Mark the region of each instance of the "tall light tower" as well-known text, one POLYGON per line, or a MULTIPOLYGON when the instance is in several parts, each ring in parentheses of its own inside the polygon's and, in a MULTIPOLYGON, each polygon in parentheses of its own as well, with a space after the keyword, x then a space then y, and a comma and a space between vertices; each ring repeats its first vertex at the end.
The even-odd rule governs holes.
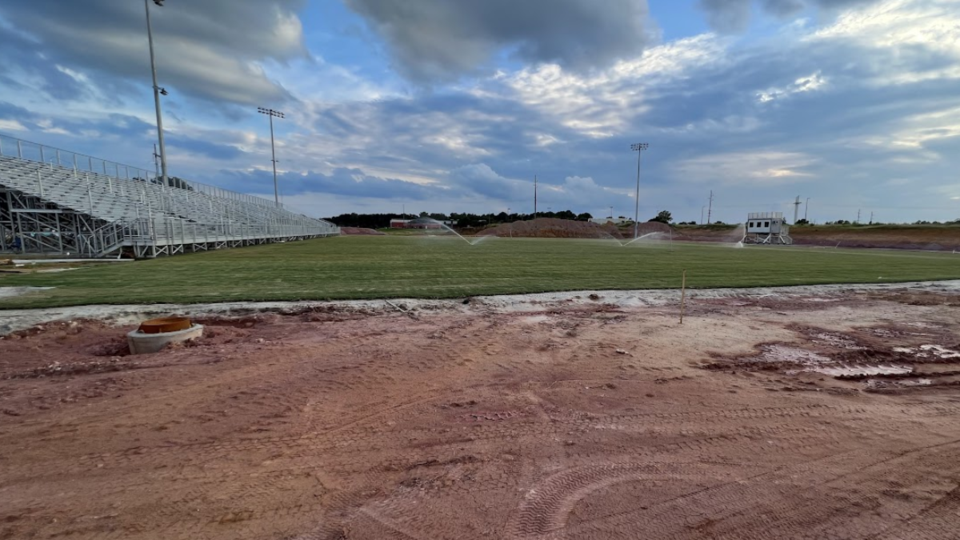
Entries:
POLYGON ((538 182, 537 175, 535 175, 534 190, 534 210, 533 219, 535 220, 537 217, 537 191, 538 187, 537 182, 538 182))
MULTIPOLYGON (((147 29, 153 85, 157 122, 162 182, 164 186, 168 186, 168 180, 164 138, 162 120, 160 96, 169 94, 165 89, 158 86, 151 24, 149 4, 151 0, 144 0, 145 4, 147 29)), ((156 6, 162 7, 164 0, 152 0, 156 6)))
POLYGON ((639 198, 640 174, 641 154, 649 148, 649 143, 637 143, 632 145, 631 146, 631 150, 638 153, 638 155, 636 197, 635 206, 635 232, 634 239, 638 238, 639 214, 639 198))
POLYGON ((278 189, 276 160, 274 136, 273 119, 275 117, 282 119, 284 118, 284 113, 268 108, 258 107, 258 112, 267 115, 270 121, 271 145, 274 183, 275 191, 275 203, 278 208, 280 205, 279 200, 278 189))

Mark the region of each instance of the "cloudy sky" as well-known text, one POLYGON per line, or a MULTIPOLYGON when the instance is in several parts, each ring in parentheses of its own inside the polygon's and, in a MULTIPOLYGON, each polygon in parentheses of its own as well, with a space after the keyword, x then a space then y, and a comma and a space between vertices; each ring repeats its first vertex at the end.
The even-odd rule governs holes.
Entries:
MULTIPOLYGON (((152 9, 160 84, 170 92, 163 102, 170 174, 248 193, 273 195, 268 123, 257 106, 283 110, 288 117, 276 123, 281 190, 286 204, 316 217, 349 212, 414 211, 532 211, 533 176, 540 178, 540 208, 632 216, 637 162, 630 143, 650 143, 643 155, 640 200, 643 218, 668 208, 678 220, 699 220, 711 190, 715 191, 714 220, 741 221, 749 211, 783 211, 792 216, 794 197, 810 198, 809 217, 817 221, 857 218, 890 221, 960 219, 960 0, 391 0, 166 0, 165 7, 152 9)), ((138 0, 7 0, 0 5, 0 133, 152 169, 152 145, 156 139, 143 3, 138 0)))

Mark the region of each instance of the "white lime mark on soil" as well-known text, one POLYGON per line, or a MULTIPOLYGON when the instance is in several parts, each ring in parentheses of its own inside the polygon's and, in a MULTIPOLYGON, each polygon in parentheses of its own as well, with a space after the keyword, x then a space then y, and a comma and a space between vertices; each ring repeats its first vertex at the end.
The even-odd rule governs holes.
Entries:
POLYGON ((819 373, 833 377, 856 376, 898 375, 908 374, 912 372, 912 368, 906 366, 892 365, 887 366, 879 365, 867 365, 865 366, 847 366, 825 367, 816 367, 808 369, 805 371, 819 373))
POLYGON ((892 351, 903 354, 909 354, 919 358, 928 358, 945 359, 960 358, 960 352, 949 349, 939 345, 923 345, 919 347, 894 347, 892 351))
POLYGON ((780 345, 767 345, 762 348, 763 352, 760 356, 752 360, 764 362, 785 362, 806 365, 818 365, 831 363, 831 359, 813 352, 802 349, 780 345))

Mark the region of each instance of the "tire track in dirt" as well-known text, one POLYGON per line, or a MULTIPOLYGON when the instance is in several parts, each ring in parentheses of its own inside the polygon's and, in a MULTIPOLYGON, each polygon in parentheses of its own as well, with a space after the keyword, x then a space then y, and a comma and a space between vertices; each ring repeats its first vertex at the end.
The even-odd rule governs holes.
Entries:
POLYGON ((960 513, 960 486, 957 486, 918 513, 903 522, 864 539, 865 540, 903 540, 937 538, 952 538, 956 536, 957 530, 955 519, 960 513))
MULTIPOLYGON (((843 513, 844 509, 856 508, 873 494, 860 492, 847 497, 834 495, 825 499, 819 488, 833 484, 858 485, 866 481, 861 476, 883 477, 889 473, 887 468, 871 473, 871 469, 898 461, 923 458, 927 454, 957 441, 897 453, 877 461, 875 451, 861 449, 845 452, 706 488, 643 509, 629 508, 622 512, 593 519, 568 530, 564 528, 567 513, 583 497, 578 485, 560 482, 560 489, 545 489, 546 504, 524 505, 512 531, 516 539, 535 538, 543 540, 573 535, 579 538, 604 538, 613 531, 638 533, 643 530, 657 538, 671 539, 702 538, 705 534, 712 538, 734 538, 746 540, 763 540, 773 537, 831 538, 833 531, 815 525, 826 522, 846 531, 848 523, 830 523, 831 519, 843 513), (833 472, 838 467, 850 467, 850 471, 837 478, 833 472), (801 495, 818 503, 805 505, 796 500, 801 495), (808 536, 800 532, 812 526, 820 531, 808 536), (524 516, 531 508, 534 514, 524 516)), ((618 483, 600 481, 590 493, 618 483)), ((946 454, 938 465, 949 465, 952 454, 946 454)), ((923 481, 923 474, 914 470, 914 482, 923 481)), ((548 480, 571 474, 576 475, 577 471, 564 471, 548 480)))
MULTIPOLYGON (((383 428, 372 430, 362 424, 383 415, 407 407, 411 407, 434 400, 430 394, 421 394, 408 402, 393 406, 347 424, 340 429, 297 436, 271 437, 253 437, 229 441, 215 441, 191 443, 173 443, 165 446, 137 447, 118 452, 85 455, 70 463, 70 467, 78 472, 103 467, 123 467, 148 468, 177 464, 180 454, 187 452, 197 461, 229 460, 235 456, 258 452, 266 456, 277 454, 291 455, 324 453, 330 459, 340 455, 353 459, 357 449, 374 444, 382 445, 391 439, 391 431, 383 428)), ((837 408, 814 405, 808 406, 773 408, 751 408, 723 411, 700 411, 685 413, 664 413, 586 417, 569 416, 564 420, 510 420, 504 426, 497 423, 481 424, 471 427, 468 443, 501 439, 562 436, 572 429, 594 430, 611 422, 625 424, 640 420, 645 431, 658 424, 669 429, 679 429, 678 420, 700 421, 712 419, 754 420, 811 417, 828 414, 837 419, 844 418, 843 414, 867 413, 863 408, 837 408)), ((776 426, 753 425, 735 427, 734 432, 711 437, 647 446, 640 450, 645 453, 660 451, 700 448, 738 438, 747 438, 781 433, 776 426)), ((16 476, 43 476, 50 473, 52 462, 32 464, 16 471, 16 476)), ((783 433, 818 434, 827 433, 802 426, 793 426, 783 433)), ((436 431, 403 430, 405 438, 422 438, 436 431)), ((438 434, 438 446, 463 444, 463 440, 454 437, 445 444, 443 438, 450 438, 450 434, 438 434)), ((402 460, 391 460, 386 463, 402 464, 402 460)))
POLYGON ((513 522, 508 526, 508 530, 517 538, 537 537, 565 528, 567 516, 578 502, 594 492, 620 483, 647 480, 658 480, 669 481, 684 480, 701 481, 706 478, 715 479, 707 475, 700 476, 692 473, 682 475, 662 473, 655 464, 612 464, 586 466, 556 474, 527 492, 513 522))

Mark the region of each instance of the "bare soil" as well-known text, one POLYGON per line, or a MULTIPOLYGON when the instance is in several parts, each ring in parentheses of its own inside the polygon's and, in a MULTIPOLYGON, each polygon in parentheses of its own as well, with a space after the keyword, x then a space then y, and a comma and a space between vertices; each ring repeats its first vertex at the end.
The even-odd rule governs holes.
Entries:
POLYGON ((387 234, 376 230, 367 228, 349 227, 341 227, 341 234, 346 235, 362 235, 366 236, 375 235, 384 235, 387 234))
POLYGON ((522 308, 474 298, 456 309, 423 304, 312 306, 280 313, 200 318, 207 331, 201 340, 152 355, 128 356, 122 334, 133 327, 92 320, 48 322, 0 338, 0 538, 234 539, 701 538, 832 538, 855 539, 956 538, 960 517, 960 301, 955 290, 839 290, 824 294, 701 294, 693 299, 681 326, 675 301, 646 305, 599 292, 579 299, 531 301, 522 308))
MULTIPOLYGON (((871 226, 861 227, 839 226, 795 226, 789 230, 795 244, 802 245, 826 247, 900 249, 938 251, 952 251, 960 249, 960 226, 871 226)), ((723 230, 711 230, 704 228, 681 227, 677 229, 674 238, 680 240, 715 242, 734 242, 738 240, 737 235, 742 236, 742 228, 738 232, 733 229, 723 230)))
MULTIPOLYGON (((479 236, 516 237, 547 238, 611 238, 620 239, 633 237, 633 227, 630 228, 629 234, 624 235, 619 228, 611 224, 601 225, 596 223, 552 218, 539 218, 535 220, 515 222, 485 229, 476 233, 479 236)), ((670 226, 662 223, 640 223, 639 228, 639 234, 662 233, 669 235, 671 230, 670 226)))

